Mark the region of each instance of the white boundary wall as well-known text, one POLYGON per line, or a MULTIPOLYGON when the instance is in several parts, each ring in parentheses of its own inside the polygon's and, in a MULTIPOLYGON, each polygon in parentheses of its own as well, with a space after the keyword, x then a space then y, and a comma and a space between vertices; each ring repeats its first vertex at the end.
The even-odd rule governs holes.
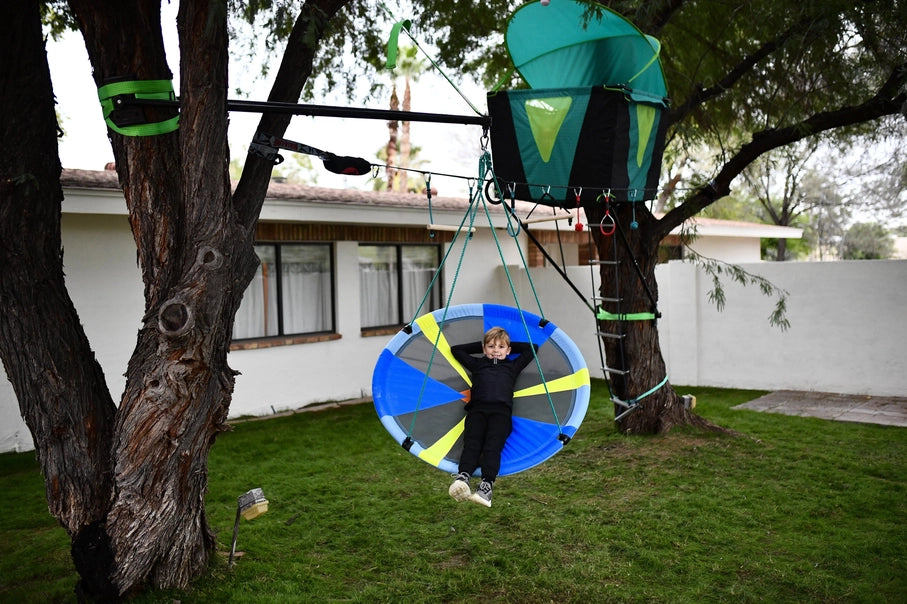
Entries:
MULTIPOLYGON (((768 323, 776 299, 762 294, 756 285, 744 286, 723 278, 727 305, 720 313, 709 299, 712 279, 689 262, 675 261, 657 267, 660 343, 671 383, 679 385, 763 389, 767 390, 786 389, 883 396, 907 396, 907 309, 907 260, 849 261, 818 263, 757 263, 741 265, 746 271, 764 277, 788 293, 787 316, 792 326, 785 331, 768 323)), ((532 271, 532 279, 547 317, 568 333, 581 349, 593 376, 602 378, 599 345, 593 334, 594 323, 581 299, 565 286, 553 269, 532 271)), ((589 268, 572 267, 567 273, 589 297, 593 289, 589 268)), ((523 309, 536 311, 525 276, 521 275, 518 291, 523 309)))
POLYGON ((886 396, 907 396, 907 364, 904 359, 907 336, 907 260, 847 261, 816 263, 763 263, 743 265, 745 270, 762 276, 789 293, 787 315, 792 325, 786 332, 769 325, 768 318, 774 307, 774 299, 761 294, 757 287, 725 282, 726 305, 722 313, 707 299, 712 280, 687 262, 672 262, 657 269, 663 319, 660 328, 661 346, 674 384, 767 389, 789 389, 886 396))

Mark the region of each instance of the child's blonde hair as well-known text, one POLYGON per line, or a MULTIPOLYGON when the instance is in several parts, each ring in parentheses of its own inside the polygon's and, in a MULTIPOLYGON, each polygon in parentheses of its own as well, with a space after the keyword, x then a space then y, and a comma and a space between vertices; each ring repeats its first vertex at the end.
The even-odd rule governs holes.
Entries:
POLYGON ((484 334, 483 345, 499 341, 508 347, 512 344, 508 333, 504 328, 498 327, 492 327, 484 334))

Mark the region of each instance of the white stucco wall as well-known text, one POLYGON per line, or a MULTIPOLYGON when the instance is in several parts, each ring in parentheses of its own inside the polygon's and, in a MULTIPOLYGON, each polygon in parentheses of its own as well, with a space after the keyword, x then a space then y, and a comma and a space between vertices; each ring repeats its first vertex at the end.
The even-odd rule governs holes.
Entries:
MULTIPOLYGON (((907 396, 907 375, 904 358, 907 335, 907 312, 902 308, 907 297, 907 260, 810 263, 757 263, 741 265, 748 272, 762 276, 788 292, 787 316, 792 326, 786 331, 770 326, 768 319, 776 300, 763 295, 755 285, 745 286, 724 279, 726 306, 720 313, 708 298, 712 280, 690 262, 674 261, 657 267, 660 343, 671 383, 680 385, 764 389, 790 389, 884 396, 907 396)), ((568 333, 583 353, 592 376, 602 377, 598 340, 593 336, 594 322, 582 300, 567 287, 553 269, 532 269, 532 279, 547 317, 568 333)), ((567 271, 573 283, 587 295, 596 290, 588 268, 573 267, 567 271)), ((525 275, 519 277, 520 298, 524 308, 537 313, 525 275)))
POLYGON ((854 394, 907 396, 907 373, 904 369, 904 348, 907 341, 907 314, 903 308, 907 295, 907 260, 810 263, 761 263, 742 266, 745 270, 762 276, 789 293, 787 315, 792 326, 786 331, 770 326, 767 320, 774 307, 774 299, 762 295, 757 288, 724 281, 727 303, 722 313, 707 299, 712 281, 689 263, 673 262, 656 268, 663 318, 659 326, 662 349, 673 384, 769 389, 812 390, 854 394))
MULTIPOLYGON (((63 214, 61 226, 66 285, 96 356, 104 371, 105 378, 114 399, 117 403, 125 387, 125 369, 134 346, 144 307, 141 277, 136 261, 136 247, 125 215, 70 214, 63 214)), ((0 451, 17 450, 29 450, 33 448, 31 436, 18 412, 18 402, 4 373, 0 385, 0 451)))
POLYGON ((32 450, 34 446, 30 433, 20 414, 17 400, 3 367, 0 362, 0 453, 12 451, 17 452, 32 450))
POLYGON ((749 237, 716 236, 698 238, 690 243, 691 248, 704 257, 719 259, 725 262, 734 263, 760 262, 761 256, 760 239, 749 237))

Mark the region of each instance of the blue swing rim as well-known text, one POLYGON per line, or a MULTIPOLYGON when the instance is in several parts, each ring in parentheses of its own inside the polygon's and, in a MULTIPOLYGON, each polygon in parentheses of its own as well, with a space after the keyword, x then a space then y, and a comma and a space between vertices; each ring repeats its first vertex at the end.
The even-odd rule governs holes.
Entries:
MULTIPOLYGON (((570 412, 566 418, 555 418, 559 423, 554 431, 550 428, 556 425, 547 423, 546 438, 536 446, 531 456, 523 455, 516 459, 509 459, 507 445, 502 456, 501 476, 518 473, 539 465, 553 456, 575 435, 588 409, 591 388, 588 376, 588 368, 581 352, 574 342, 561 328, 531 312, 509 306, 487 303, 452 305, 429 313, 439 325, 445 322, 466 319, 481 319, 487 328, 497 325, 506 328, 515 340, 525 341, 527 326, 534 343, 541 344, 550 343, 557 348, 573 373, 585 371, 585 381, 574 389, 570 412), (541 342, 535 342, 533 332, 540 337, 541 342)), ((414 456, 440 470, 452 474, 457 472, 456 461, 445 458, 435 465, 419 456, 426 449, 422 444, 412 438, 388 408, 383 399, 384 388, 382 383, 389 369, 390 356, 394 356, 412 340, 424 335, 418 323, 422 316, 392 338, 382 352, 374 369, 372 386, 374 406, 383 426, 394 439, 414 456)), ((521 418, 514 416, 515 430, 521 418)))

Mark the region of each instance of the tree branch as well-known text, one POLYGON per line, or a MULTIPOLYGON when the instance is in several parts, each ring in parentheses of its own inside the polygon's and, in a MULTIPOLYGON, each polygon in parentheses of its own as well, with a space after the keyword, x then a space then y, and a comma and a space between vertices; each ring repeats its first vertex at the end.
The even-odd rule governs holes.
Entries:
POLYGON ((907 63, 902 63, 893 69, 888 79, 873 97, 859 105, 842 107, 836 110, 818 113, 800 122, 781 129, 767 129, 753 134, 751 142, 743 145, 710 182, 700 187, 680 205, 666 214, 658 223, 657 233, 664 237, 673 229, 717 200, 729 194, 731 182, 752 162, 764 153, 825 131, 866 122, 900 112, 907 101, 907 91, 903 90, 907 82, 907 63))
MULTIPOLYGON (((268 99, 269 101, 298 102, 305 84, 312 72, 318 43, 324 36, 330 20, 352 0, 310 0, 305 3, 289 37, 286 49, 268 99)), ((249 152, 246 158, 243 172, 233 197, 234 203, 242 223, 251 229, 256 222, 268 187, 273 164, 249 152)), ((262 115, 258 129, 274 136, 283 136, 292 116, 284 114, 266 114, 262 115)))
POLYGON ((698 107, 712 99, 721 95, 734 86, 741 78, 750 73, 757 64, 770 55, 798 32, 802 31, 812 19, 804 19, 793 25, 775 38, 765 42, 762 46, 752 53, 747 55, 729 71, 727 75, 710 88, 705 88, 700 84, 696 86, 692 94, 680 105, 668 112, 669 125, 681 121, 698 107))
POLYGON ((633 21, 640 30, 651 35, 656 35, 669 21, 678 10, 684 6, 686 0, 665 0, 662 2, 644 2, 640 3, 634 15, 633 21))

